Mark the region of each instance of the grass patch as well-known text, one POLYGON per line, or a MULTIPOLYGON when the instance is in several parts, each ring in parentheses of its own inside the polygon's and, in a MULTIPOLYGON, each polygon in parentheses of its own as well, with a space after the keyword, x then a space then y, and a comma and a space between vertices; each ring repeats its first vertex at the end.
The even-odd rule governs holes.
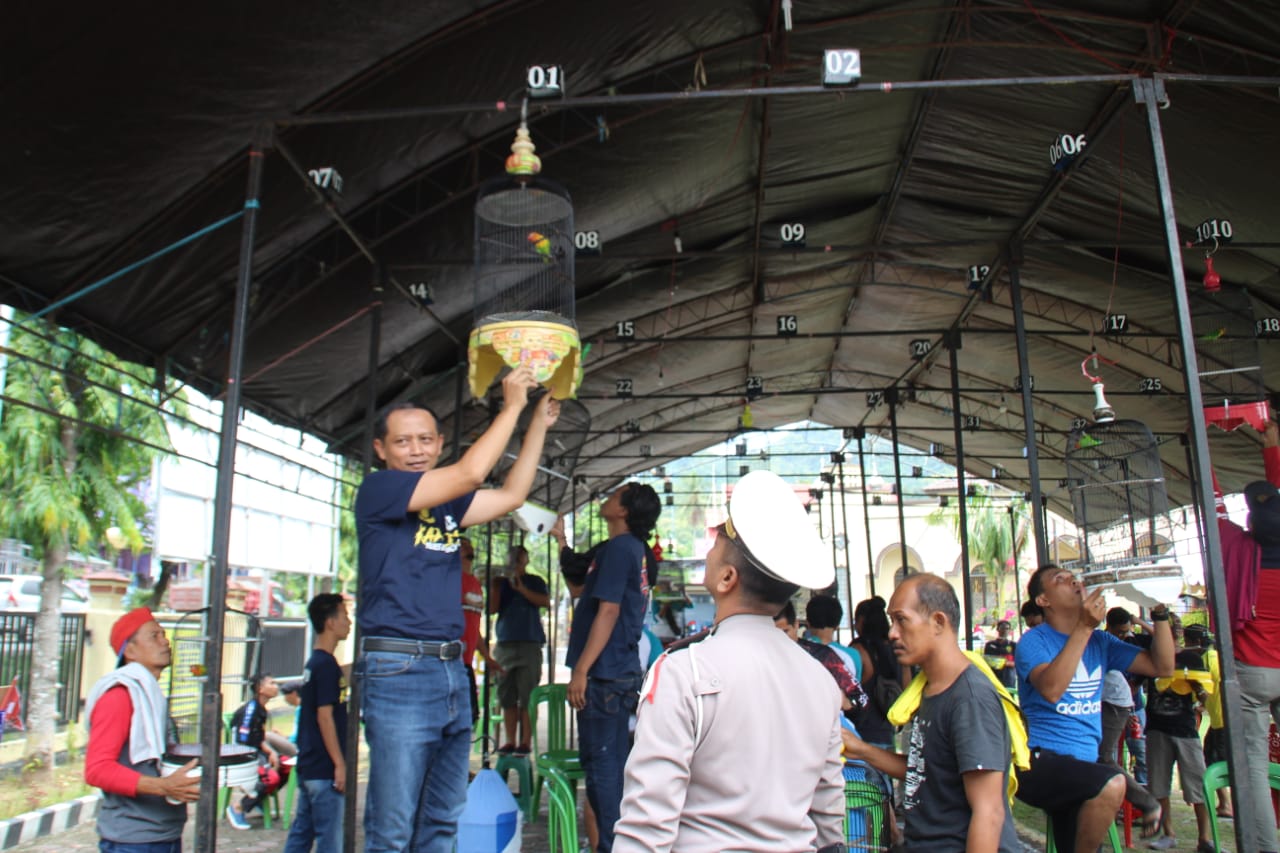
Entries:
POLYGON ((59 765, 56 769, 51 783, 45 782, 42 775, 21 772, 8 775, 0 780, 0 820, 10 819, 18 815, 94 793, 97 789, 85 784, 83 777, 83 759, 77 759, 68 763, 59 765))

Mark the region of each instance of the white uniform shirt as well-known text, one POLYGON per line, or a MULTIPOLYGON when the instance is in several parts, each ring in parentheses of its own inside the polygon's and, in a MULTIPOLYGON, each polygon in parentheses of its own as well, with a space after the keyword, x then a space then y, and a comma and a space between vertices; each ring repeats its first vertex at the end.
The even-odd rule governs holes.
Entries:
POLYGON ((616 853, 663 851, 720 853, 733 850, 772 851, 807 851, 841 842, 844 810, 839 689, 826 670, 764 616, 737 615, 724 620, 706 640, 662 657, 654 666, 642 691, 635 740, 626 768, 624 795, 613 848, 616 853))

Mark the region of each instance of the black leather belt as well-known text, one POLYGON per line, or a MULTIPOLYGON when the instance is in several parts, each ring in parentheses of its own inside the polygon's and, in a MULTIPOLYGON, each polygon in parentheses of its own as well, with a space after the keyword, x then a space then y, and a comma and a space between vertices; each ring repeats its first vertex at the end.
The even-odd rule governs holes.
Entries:
POLYGON ((392 638, 370 637, 362 640, 363 650, 401 653, 438 658, 442 660, 452 660, 461 657, 463 646, 461 641, 452 641, 446 642, 392 638))

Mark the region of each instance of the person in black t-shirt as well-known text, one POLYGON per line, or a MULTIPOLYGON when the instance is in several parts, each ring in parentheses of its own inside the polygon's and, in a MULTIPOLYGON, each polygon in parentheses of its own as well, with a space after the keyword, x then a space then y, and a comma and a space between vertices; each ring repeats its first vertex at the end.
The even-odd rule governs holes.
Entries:
MULTIPOLYGON (((1177 845, 1169 808, 1173 765, 1177 764, 1184 801, 1193 806, 1197 818, 1198 840, 1197 853, 1213 853, 1213 846, 1208 814, 1203 795, 1204 759, 1198 732, 1198 709, 1207 697, 1204 688, 1196 681, 1182 677, 1185 671, 1202 671, 1206 668, 1199 652, 1183 649, 1176 653, 1174 677, 1164 690, 1157 689, 1165 680, 1151 680, 1147 707, 1147 739, 1149 784, 1151 793, 1159 800, 1163 810, 1163 835, 1149 845, 1154 849, 1168 849, 1177 845)), ((1184 638, 1181 622, 1176 614, 1169 614, 1175 640, 1180 644, 1184 638)))
POLYGON ((313 598, 308 607, 308 615, 316 635, 312 653, 307 663, 304 683, 299 690, 301 702, 298 737, 299 754, 296 771, 299 775, 299 801, 284 853, 309 853, 314 841, 317 853, 337 853, 342 847, 345 781, 345 737, 347 726, 347 680, 333 653, 338 643, 349 635, 351 624, 345 601, 340 594, 323 593, 313 598))
POLYGON ((1011 623, 1006 620, 1000 620, 997 625, 998 637, 986 643, 983 652, 986 656, 1001 660, 998 667, 993 661, 989 662, 1002 685, 1012 690, 1016 682, 1016 668, 1014 664, 1014 657, 1017 643, 1011 639, 1011 623))

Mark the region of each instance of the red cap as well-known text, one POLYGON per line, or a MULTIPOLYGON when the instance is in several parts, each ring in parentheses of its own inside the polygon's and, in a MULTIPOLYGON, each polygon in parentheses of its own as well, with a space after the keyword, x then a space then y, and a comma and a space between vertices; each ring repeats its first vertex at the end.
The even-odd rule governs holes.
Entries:
POLYGON ((117 656, 121 655, 126 644, 144 624, 154 619, 152 612, 146 607, 140 607, 125 614, 116 621, 111 629, 110 640, 111 647, 117 656))

